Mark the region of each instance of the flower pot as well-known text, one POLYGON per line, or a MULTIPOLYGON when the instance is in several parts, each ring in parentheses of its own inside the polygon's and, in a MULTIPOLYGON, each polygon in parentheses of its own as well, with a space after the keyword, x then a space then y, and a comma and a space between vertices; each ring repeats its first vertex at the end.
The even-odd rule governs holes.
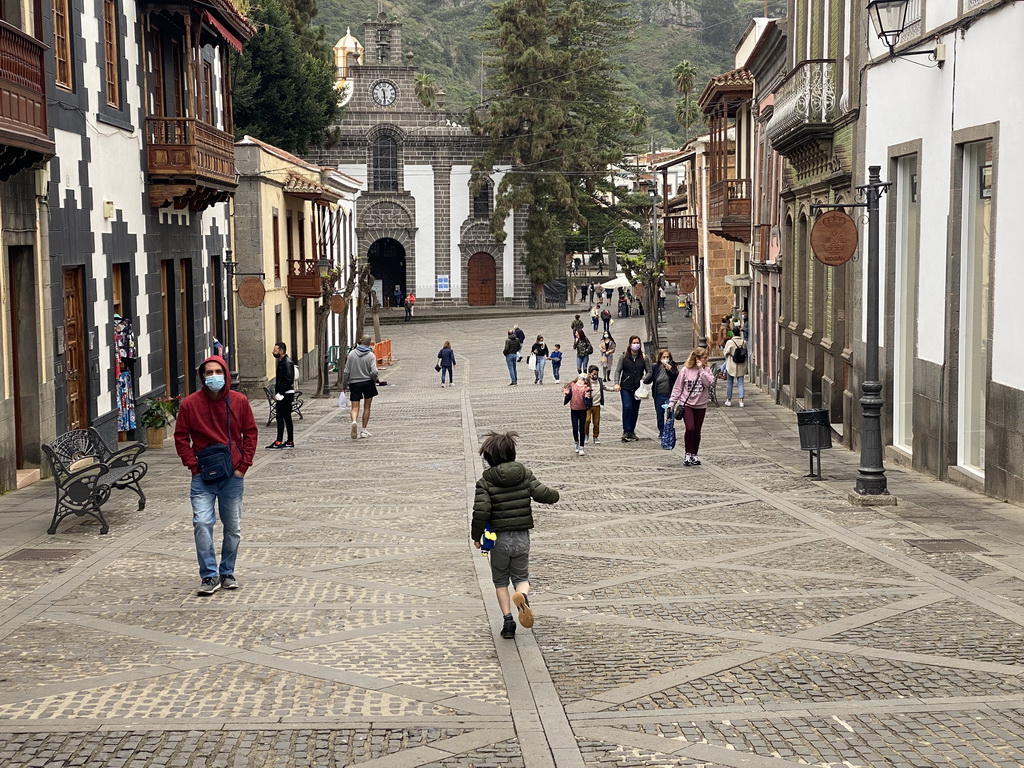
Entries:
POLYGON ((147 445, 149 449, 157 449, 162 448, 165 435, 165 427, 158 428, 147 428, 147 445))

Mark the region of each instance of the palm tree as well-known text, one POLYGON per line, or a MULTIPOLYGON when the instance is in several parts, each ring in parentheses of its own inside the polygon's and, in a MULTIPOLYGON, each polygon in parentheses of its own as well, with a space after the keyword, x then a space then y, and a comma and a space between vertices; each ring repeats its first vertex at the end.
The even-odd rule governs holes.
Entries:
POLYGON ((650 122, 649 114, 646 108, 639 104, 635 104, 626 112, 626 122, 627 130, 634 136, 639 136, 645 132, 649 126, 650 122))
POLYGON ((690 110, 689 104, 690 94, 693 90, 697 73, 695 67, 687 60, 681 60, 673 69, 671 75, 672 82, 676 89, 684 98, 685 106, 683 110, 676 108, 676 116, 678 121, 682 110, 684 130, 684 136, 688 138, 690 110))
POLYGON ((415 76, 414 85, 414 92, 416 97, 425 108, 430 109, 436 107, 439 91, 439 87, 435 79, 432 75, 424 73, 420 73, 415 76))

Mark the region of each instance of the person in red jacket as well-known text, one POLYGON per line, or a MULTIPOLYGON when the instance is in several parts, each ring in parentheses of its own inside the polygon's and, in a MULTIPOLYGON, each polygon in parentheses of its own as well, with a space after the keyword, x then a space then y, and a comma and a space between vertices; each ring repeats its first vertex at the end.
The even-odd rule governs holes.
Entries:
POLYGON ((197 591, 199 595, 211 595, 220 588, 238 589, 234 571, 240 537, 240 521, 245 473, 252 465, 257 445, 258 431, 250 403, 243 394, 230 391, 230 376, 225 361, 220 356, 210 356, 198 367, 201 388, 182 401, 176 421, 174 437, 176 450, 183 463, 192 473, 190 496, 193 513, 193 525, 201 582, 197 591), (206 481, 201 473, 197 454, 214 445, 229 446, 233 473, 219 480, 206 481), (214 545, 213 532, 216 519, 215 502, 218 508, 224 531, 219 568, 214 545))

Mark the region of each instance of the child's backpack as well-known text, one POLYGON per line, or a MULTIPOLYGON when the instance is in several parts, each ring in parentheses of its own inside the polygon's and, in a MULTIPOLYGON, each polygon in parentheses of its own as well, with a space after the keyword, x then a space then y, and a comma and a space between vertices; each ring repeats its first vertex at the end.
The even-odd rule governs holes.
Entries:
POLYGON ((493 547, 497 539, 497 535, 491 529, 490 523, 487 523, 484 534, 481 537, 480 541, 481 545, 480 549, 482 555, 486 556, 493 547))
POLYGON ((748 355, 745 343, 737 345, 734 349, 732 356, 733 362, 737 364, 746 364, 748 355))

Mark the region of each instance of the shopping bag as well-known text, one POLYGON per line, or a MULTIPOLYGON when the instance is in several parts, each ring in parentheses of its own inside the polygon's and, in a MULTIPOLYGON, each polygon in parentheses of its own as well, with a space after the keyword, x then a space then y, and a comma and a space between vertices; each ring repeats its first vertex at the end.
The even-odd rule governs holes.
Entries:
POLYGON ((340 393, 338 401, 338 407, 341 409, 345 409, 349 407, 349 403, 347 395, 344 391, 340 393))
POLYGON ((527 359, 527 364, 528 368, 532 369, 536 367, 536 356, 531 353, 527 359))
POLYGON ((676 433, 673 419, 670 413, 666 413, 666 417, 661 436, 661 448, 665 450, 673 450, 676 444, 676 433))

